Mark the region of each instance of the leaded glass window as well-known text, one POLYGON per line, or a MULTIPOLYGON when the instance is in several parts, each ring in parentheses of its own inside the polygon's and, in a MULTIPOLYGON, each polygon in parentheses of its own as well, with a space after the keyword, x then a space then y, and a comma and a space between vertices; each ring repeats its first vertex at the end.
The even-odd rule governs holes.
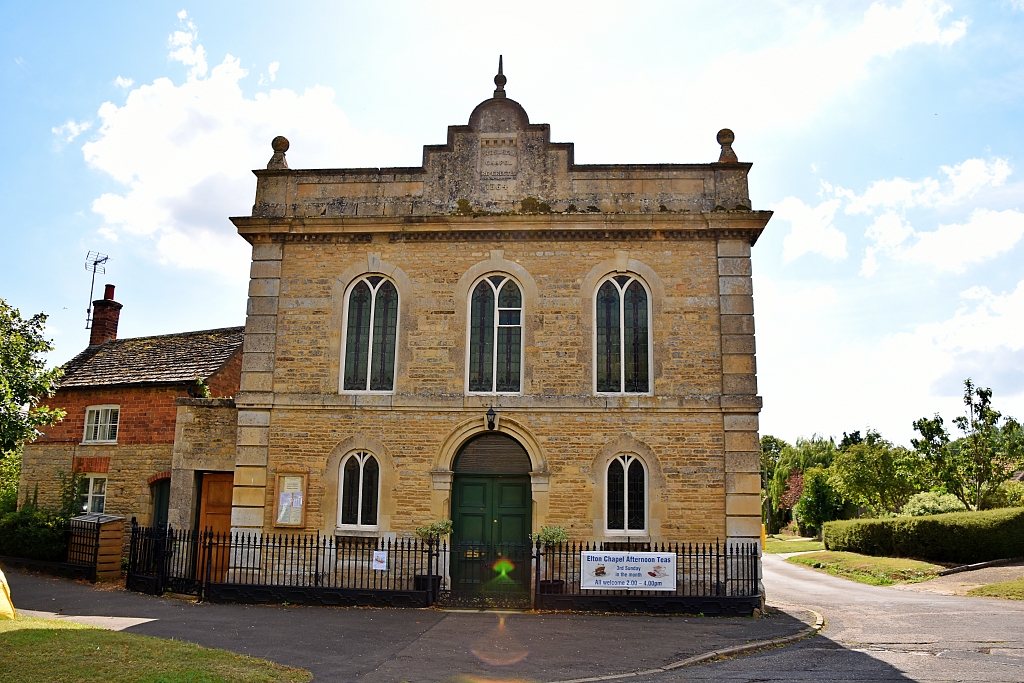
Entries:
POLYGON ((608 465, 606 480, 606 526, 608 531, 619 533, 643 532, 646 528, 646 473, 643 463, 635 455, 618 455, 608 465))
POLYGON ((646 393, 650 391, 649 368, 650 348, 648 294, 642 283, 631 275, 617 275, 607 279, 599 286, 595 300, 596 343, 595 347, 596 363, 595 371, 597 391, 603 393, 646 393))
POLYGON ((503 393, 520 392, 522 353, 522 295, 519 286, 508 276, 497 274, 482 279, 473 289, 470 300, 470 338, 468 352, 470 392, 503 393))
POLYGON ((348 294, 343 377, 343 391, 393 391, 394 384, 398 313, 398 293, 393 283, 382 276, 367 276, 357 281, 348 294))
POLYGON ((348 455, 342 463, 339 491, 339 526, 376 527, 378 523, 379 486, 380 472, 378 460, 371 454, 364 451, 358 451, 348 455))

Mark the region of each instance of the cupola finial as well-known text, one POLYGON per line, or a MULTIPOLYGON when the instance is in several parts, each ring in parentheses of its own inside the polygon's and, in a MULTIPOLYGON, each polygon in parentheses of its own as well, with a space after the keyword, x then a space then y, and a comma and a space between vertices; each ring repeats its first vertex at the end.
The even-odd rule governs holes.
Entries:
POLYGON ((504 86, 508 80, 503 74, 503 59, 501 55, 499 55, 499 65, 498 72, 494 79, 494 82, 497 87, 494 92, 494 98, 505 98, 504 86))

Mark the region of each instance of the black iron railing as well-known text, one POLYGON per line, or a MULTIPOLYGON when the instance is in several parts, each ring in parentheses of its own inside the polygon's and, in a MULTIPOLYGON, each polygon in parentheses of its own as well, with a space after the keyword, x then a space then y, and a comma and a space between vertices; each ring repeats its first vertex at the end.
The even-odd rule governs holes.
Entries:
POLYGON ((130 589, 159 594, 166 591, 194 594, 211 601, 346 605, 425 606, 437 605, 520 608, 724 614, 749 614, 760 604, 758 548, 756 544, 662 544, 625 547, 621 544, 501 544, 447 543, 410 538, 389 539, 254 533, 219 534, 162 528, 132 527, 127 584, 130 589), (675 586, 667 591, 584 588, 582 554, 594 552, 627 553, 644 551, 675 555, 675 586))
POLYGON ((99 547, 100 524, 96 522, 73 519, 68 522, 65 532, 66 538, 66 551, 65 562, 68 564, 92 567, 95 572, 99 547))

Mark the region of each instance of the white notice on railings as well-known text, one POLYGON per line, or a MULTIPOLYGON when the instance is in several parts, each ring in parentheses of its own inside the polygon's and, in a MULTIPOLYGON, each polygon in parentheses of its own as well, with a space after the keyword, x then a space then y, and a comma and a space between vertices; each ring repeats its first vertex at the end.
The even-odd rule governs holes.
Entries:
POLYGON ((581 588, 593 590, 637 590, 672 591, 676 590, 676 553, 592 551, 582 551, 581 556, 581 588))
POLYGON ((376 550, 373 552, 372 565, 372 569, 374 570, 387 571, 387 551, 376 550))

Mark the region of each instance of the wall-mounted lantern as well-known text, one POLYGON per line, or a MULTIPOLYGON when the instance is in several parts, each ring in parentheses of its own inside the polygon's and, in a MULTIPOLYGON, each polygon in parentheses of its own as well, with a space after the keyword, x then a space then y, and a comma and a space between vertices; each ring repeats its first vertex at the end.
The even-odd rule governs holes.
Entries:
POLYGON ((497 414, 494 410, 492 405, 486 413, 486 421, 488 430, 495 430, 497 423, 497 414))

